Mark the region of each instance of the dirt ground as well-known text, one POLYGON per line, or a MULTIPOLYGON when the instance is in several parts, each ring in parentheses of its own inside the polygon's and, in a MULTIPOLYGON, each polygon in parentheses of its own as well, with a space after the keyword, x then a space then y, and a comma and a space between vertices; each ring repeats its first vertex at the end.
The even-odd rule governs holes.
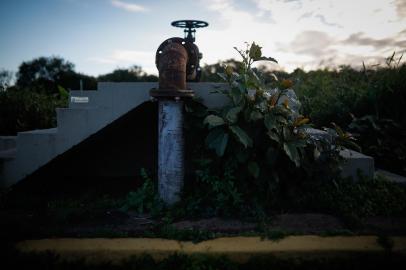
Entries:
MULTIPOLYGON (((355 229, 339 218, 330 215, 313 213, 303 214, 282 214, 269 217, 270 221, 261 227, 255 222, 250 222, 233 219, 213 218, 194 220, 181 220, 170 224, 171 228, 181 231, 194 230, 217 233, 227 235, 234 235, 250 233, 260 233, 264 231, 264 226, 267 231, 282 232, 286 234, 294 234, 298 235, 313 234, 327 235, 340 234, 347 234, 406 235, 406 218, 384 217, 375 217, 362 220, 362 225, 355 229)), ((134 237, 149 236, 164 223, 159 220, 155 220, 145 215, 137 215, 131 212, 127 214, 122 212, 113 210, 105 212, 105 216, 90 221, 82 222, 78 220, 73 222, 61 223, 48 222, 46 217, 39 214, 15 210, 0 212, 0 238, 25 239, 30 239, 56 237, 134 237)))

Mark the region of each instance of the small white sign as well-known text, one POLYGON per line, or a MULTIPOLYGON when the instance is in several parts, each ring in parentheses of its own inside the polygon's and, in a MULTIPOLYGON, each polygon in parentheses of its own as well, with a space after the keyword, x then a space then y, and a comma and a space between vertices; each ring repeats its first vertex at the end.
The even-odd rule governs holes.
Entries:
POLYGON ((89 98, 87 97, 76 97, 72 96, 71 99, 71 103, 87 103, 89 102, 89 98))

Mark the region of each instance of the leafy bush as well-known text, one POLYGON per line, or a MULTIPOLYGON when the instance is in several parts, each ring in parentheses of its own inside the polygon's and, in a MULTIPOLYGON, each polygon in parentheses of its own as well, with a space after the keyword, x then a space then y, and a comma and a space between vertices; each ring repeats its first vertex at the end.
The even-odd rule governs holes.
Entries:
MULTIPOLYGON (((193 158, 198 161, 195 165, 196 172, 194 181, 188 181, 192 187, 185 189, 185 201, 192 201, 195 209, 207 209, 205 214, 226 215, 245 212, 240 210, 246 206, 246 211, 260 213, 264 208, 271 209, 282 194, 293 191, 300 182, 326 178, 330 180, 337 176, 339 159, 338 152, 339 148, 330 142, 322 142, 309 135, 309 119, 300 114, 300 103, 291 87, 291 81, 285 80, 280 82, 281 89, 269 87, 251 66, 254 62, 262 60, 277 61, 272 58, 262 56, 261 47, 253 43, 244 50, 238 50, 243 60, 237 73, 234 66, 228 66, 218 75, 229 84, 229 90, 216 89, 229 98, 229 103, 222 108, 206 111, 192 103, 186 104, 187 120, 194 122, 186 122, 188 131, 193 126, 195 133, 200 133, 199 138, 205 137, 205 144, 207 148, 203 149, 194 141, 193 148, 199 150, 194 152, 193 158), (203 121, 203 125, 194 123, 203 121)), ((336 130, 329 130, 340 144, 350 143, 353 138, 336 126, 336 130)))
POLYGON ((372 179, 367 179, 361 176, 361 180, 355 183, 352 180, 340 179, 333 182, 317 183, 310 184, 304 187, 303 192, 303 196, 297 197, 295 208, 312 209, 318 211, 326 212, 347 217, 356 217, 361 218, 371 216, 393 216, 406 214, 406 188, 387 181, 386 179, 379 177, 372 179), (316 190, 319 192, 310 192, 316 190))
POLYGON ((63 88, 59 86, 59 93, 50 95, 41 93, 34 92, 29 89, 24 89, 10 88, 5 91, 0 91, 0 135, 15 135, 17 132, 38 129, 50 128, 56 126, 56 114, 55 109, 59 107, 66 107, 68 100, 68 92, 63 88))
POLYGON ((146 212, 152 213, 153 215, 160 212, 163 206, 161 202, 158 197, 157 193, 155 191, 154 183, 147 173, 145 169, 141 168, 140 174, 144 182, 140 188, 133 192, 129 192, 126 198, 124 203, 121 208, 121 210, 126 211, 132 210, 139 214, 142 214, 146 212))

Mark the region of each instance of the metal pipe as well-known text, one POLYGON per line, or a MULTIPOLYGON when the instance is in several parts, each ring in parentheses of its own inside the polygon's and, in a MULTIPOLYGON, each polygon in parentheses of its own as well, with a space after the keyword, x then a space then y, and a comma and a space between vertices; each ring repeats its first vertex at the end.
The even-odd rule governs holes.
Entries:
POLYGON ((173 89, 174 91, 179 90, 186 90, 186 70, 188 58, 188 54, 185 48, 180 44, 172 42, 165 46, 161 53, 161 56, 158 64, 159 76, 159 89, 173 89))
POLYGON ((193 91, 186 89, 187 66, 188 58, 188 52, 181 43, 167 41, 162 50, 158 50, 159 57, 157 62, 157 66, 159 71, 159 89, 152 89, 150 93, 154 98, 158 99, 158 105, 159 109, 158 114, 158 190, 159 196, 166 205, 172 205, 180 200, 180 194, 183 188, 184 174, 184 150, 183 127, 183 102, 180 97, 187 97, 193 95, 193 91))

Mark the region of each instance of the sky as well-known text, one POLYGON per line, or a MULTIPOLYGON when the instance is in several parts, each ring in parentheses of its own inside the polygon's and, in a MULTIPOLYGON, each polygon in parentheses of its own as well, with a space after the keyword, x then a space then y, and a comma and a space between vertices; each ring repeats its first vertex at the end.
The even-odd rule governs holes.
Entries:
POLYGON ((75 64, 75 71, 95 76, 110 72, 117 68, 127 68, 133 65, 141 66, 147 73, 158 74, 154 61, 156 49, 165 39, 178 36, 183 38, 183 29, 173 27, 169 24, 174 20, 191 19, 207 21, 210 26, 197 30, 196 43, 203 54, 202 64, 212 64, 222 60, 233 58, 238 59, 238 54, 232 47, 245 48, 245 42, 255 42, 263 47, 263 54, 277 59, 280 64, 269 64, 270 68, 291 71, 298 67, 307 70, 328 67, 334 68, 344 64, 359 66, 364 62, 368 65, 381 63, 395 51, 400 55, 406 51, 406 0, 194 0, 190 1, 136 0, 0 0, 0 69, 16 72, 20 63, 42 56, 59 56, 75 64))

